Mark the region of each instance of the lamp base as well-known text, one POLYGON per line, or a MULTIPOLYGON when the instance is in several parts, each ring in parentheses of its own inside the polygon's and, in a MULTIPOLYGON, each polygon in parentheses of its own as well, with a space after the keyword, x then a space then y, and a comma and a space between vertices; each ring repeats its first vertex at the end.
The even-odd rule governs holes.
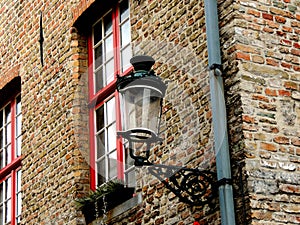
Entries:
POLYGON ((143 128, 134 128, 124 131, 118 131, 117 134, 128 140, 130 142, 138 142, 149 143, 153 143, 161 141, 162 139, 158 137, 158 135, 153 131, 149 129, 143 128))

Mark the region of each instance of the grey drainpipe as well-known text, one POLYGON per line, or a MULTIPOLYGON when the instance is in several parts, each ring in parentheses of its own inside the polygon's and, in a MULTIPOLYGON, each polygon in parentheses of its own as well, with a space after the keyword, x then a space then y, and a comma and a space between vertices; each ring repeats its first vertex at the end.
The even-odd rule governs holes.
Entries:
POLYGON ((227 127, 227 121, 224 92, 221 63, 220 45, 219 38, 218 14, 217 7, 217 0, 204 0, 205 4, 206 32, 207 37, 208 55, 211 99, 212 109, 212 116, 214 136, 214 141, 216 157, 217 176, 218 178, 220 206, 222 225, 235 225, 235 212, 234 208, 233 195, 229 149, 227 127))

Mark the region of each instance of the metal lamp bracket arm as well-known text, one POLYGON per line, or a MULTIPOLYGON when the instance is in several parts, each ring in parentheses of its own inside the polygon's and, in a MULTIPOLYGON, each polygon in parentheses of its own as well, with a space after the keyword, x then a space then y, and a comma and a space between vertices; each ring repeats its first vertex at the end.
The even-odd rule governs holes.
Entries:
POLYGON ((211 203, 213 198, 217 195, 217 186, 214 181, 216 180, 216 173, 204 170, 202 172, 201 170, 182 167, 157 164, 149 164, 148 167, 149 172, 161 181, 166 187, 178 197, 180 201, 190 205, 198 206, 206 204, 211 203))

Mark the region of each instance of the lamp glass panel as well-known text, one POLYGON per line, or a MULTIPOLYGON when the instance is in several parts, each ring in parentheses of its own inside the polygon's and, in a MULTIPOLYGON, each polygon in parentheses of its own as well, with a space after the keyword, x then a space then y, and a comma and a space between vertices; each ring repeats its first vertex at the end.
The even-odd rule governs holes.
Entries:
MULTIPOLYGON (((135 130, 139 129, 148 131, 156 135, 158 134, 159 125, 161 110, 161 104, 162 94, 159 90, 155 88, 150 86, 135 85, 131 85, 125 88, 121 93, 122 101, 122 108, 123 130, 126 131, 135 130)), ((147 135, 145 133, 145 138, 147 135)))

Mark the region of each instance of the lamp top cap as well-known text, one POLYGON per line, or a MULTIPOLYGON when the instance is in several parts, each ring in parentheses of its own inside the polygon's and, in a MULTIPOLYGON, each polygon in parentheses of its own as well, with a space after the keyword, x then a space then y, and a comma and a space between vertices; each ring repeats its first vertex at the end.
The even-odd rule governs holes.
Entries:
POLYGON ((143 55, 139 55, 132 57, 130 60, 130 62, 133 66, 135 71, 142 70, 144 70, 149 71, 153 65, 154 65, 155 61, 151 56, 143 55))

